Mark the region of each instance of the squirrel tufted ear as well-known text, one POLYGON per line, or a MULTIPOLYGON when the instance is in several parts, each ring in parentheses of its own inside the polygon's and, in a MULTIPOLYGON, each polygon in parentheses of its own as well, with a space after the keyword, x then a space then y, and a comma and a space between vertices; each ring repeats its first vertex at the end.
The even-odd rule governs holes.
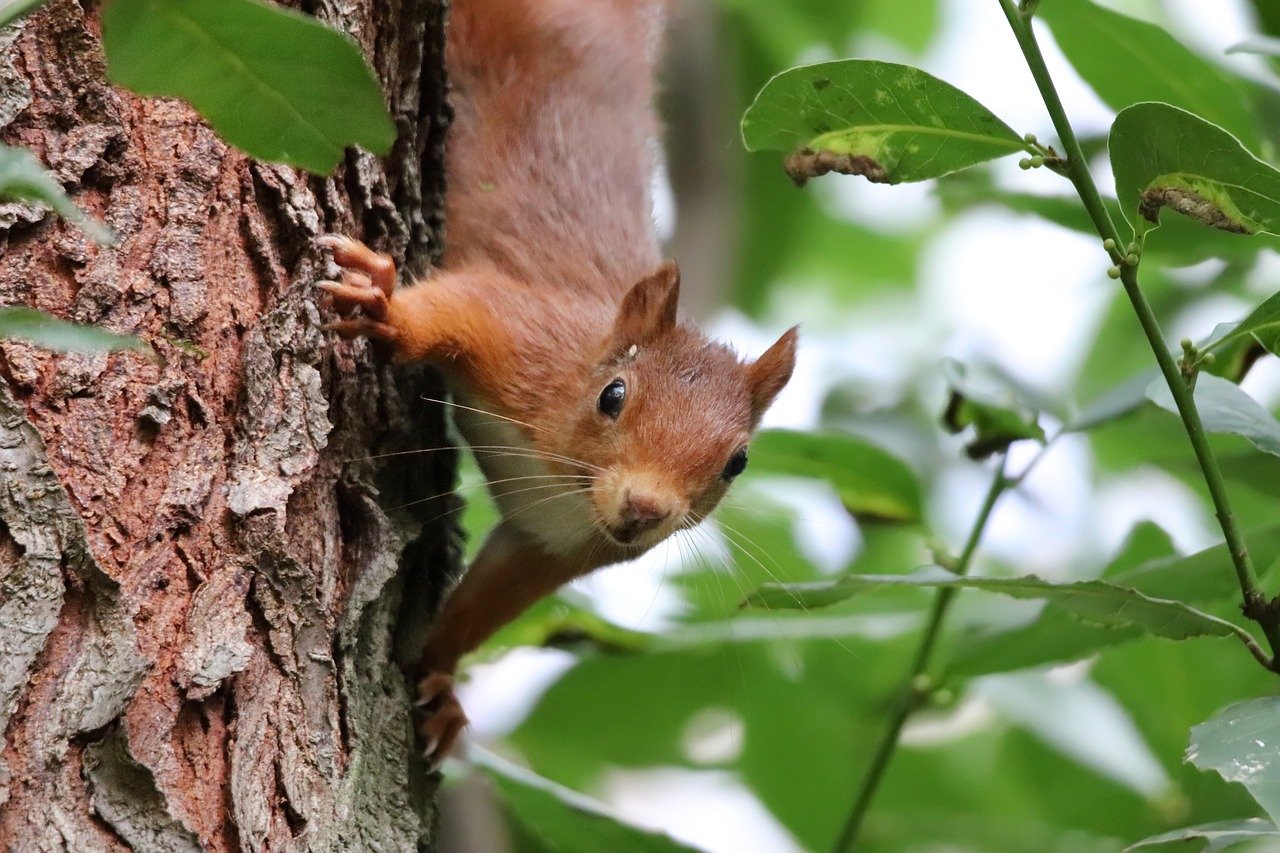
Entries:
POLYGON ((654 272, 637 282, 626 295, 619 310, 614 331, 614 345, 620 347, 645 344, 675 326, 680 280, 679 268, 674 261, 667 261, 654 272))
POLYGON ((747 366, 748 381, 751 395, 753 420, 758 421, 781 390, 785 387, 793 372, 798 340, 798 325, 787 331, 758 358, 747 366))

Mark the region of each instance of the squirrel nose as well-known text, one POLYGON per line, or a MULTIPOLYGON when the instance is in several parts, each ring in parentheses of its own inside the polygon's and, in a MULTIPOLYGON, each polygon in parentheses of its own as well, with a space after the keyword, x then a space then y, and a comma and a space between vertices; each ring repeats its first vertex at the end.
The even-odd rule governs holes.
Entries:
POLYGON ((641 530, 651 528, 668 518, 671 514, 671 508, 652 495, 627 490, 623 504, 622 515, 625 522, 641 530))

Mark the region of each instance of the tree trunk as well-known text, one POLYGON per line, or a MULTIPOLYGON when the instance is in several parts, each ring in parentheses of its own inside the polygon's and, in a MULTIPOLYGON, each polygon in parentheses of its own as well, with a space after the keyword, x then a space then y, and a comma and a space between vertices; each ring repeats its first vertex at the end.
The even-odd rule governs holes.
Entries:
POLYGON ((16 342, 0 342, 0 724, 0 850, 411 849, 431 842, 433 783, 413 754, 407 686, 401 670, 458 562, 448 495, 455 471, 451 449, 371 460, 380 454, 446 445, 440 378, 424 369, 390 370, 361 342, 337 343, 323 331, 312 282, 329 276, 313 238, 327 231, 354 234, 420 271, 441 248, 444 0, 320 0, 296 4, 354 35, 382 81, 400 132, 395 151, 383 160, 352 150, 332 180, 255 162, 222 143, 185 103, 138 98, 105 82, 97 3, 55 0, 0 37, 0 140, 33 148, 80 204, 119 232, 119 246, 99 248, 73 227, 30 205, 0 205, 0 304, 22 304, 145 338, 155 352, 56 355, 16 342))

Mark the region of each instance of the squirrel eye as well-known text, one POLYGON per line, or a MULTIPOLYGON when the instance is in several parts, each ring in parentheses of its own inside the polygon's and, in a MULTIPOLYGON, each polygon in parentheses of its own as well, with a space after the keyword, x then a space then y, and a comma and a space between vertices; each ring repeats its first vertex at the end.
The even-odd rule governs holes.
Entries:
POLYGON ((617 420, 621 412, 626 396, 626 384, 621 378, 616 378, 607 385, 600 394, 597 405, 599 412, 613 420, 617 420))
POLYGON ((742 448, 735 452, 730 458, 721 476, 725 481, 731 481, 744 471, 747 465, 748 458, 746 449, 742 448))

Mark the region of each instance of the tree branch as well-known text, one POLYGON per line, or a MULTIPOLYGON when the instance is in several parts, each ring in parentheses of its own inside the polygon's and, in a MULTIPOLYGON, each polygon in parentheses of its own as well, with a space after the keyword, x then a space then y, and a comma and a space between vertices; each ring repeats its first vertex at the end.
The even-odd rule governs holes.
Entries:
MULTIPOLYGON (((1021 13, 1011 0, 998 0, 1022 52, 1062 143, 1066 157, 1065 175, 1071 180, 1109 254, 1119 273, 1119 277, 1173 397, 1203 475, 1231 556, 1243 598, 1243 613, 1261 626, 1274 654, 1280 653, 1280 619, 1261 593, 1246 544, 1237 524, 1217 461, 1211 448, 1196 405, 1192 388, 1184 378, 1172 353, 1167 346, 1157 318, 1139 285, 1136 264, 1128 263, 1119 232, 1107 211, 1043 58, 1029 18, 1021 13)), ((1274 656, 1268 668, 1275 668, 1274 656)))

